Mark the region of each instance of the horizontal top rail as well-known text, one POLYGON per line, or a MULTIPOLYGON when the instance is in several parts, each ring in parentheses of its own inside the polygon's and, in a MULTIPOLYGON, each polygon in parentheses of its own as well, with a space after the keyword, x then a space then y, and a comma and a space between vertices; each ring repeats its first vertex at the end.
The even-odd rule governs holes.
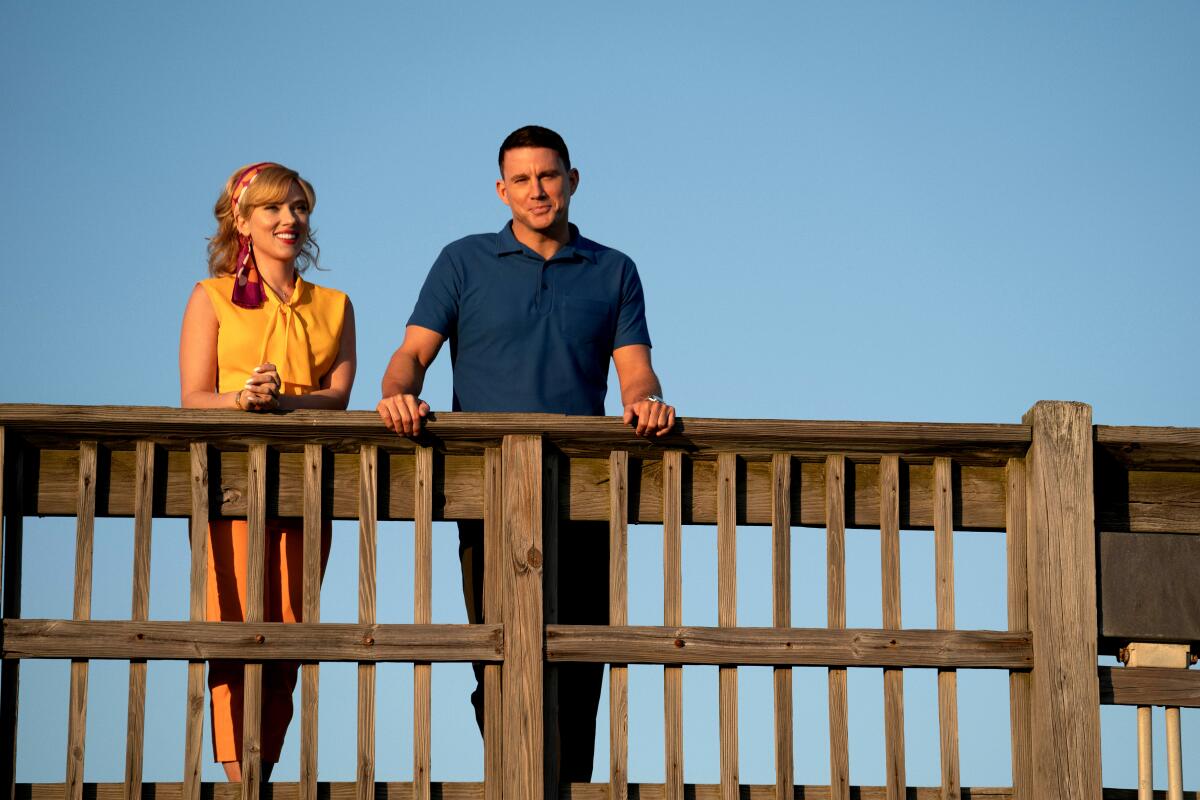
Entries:
POLYGON ((1200 471, 1200 428, 1133 426, 1109 426, 1097 425, 1094 430, 1094 439, 1096 446, 1127 467, 1146 470, 1191 471, 1200 471))
POLYGON ((266 441, 283 448, 318 442, 334 450, 351 449, 363 444, 375 444, 395 451, 430 445, 444 452, 479 452, 483 447, 498 446, 504 434, 538 434, 569 455, 604 455, 616 449, 643 456, 674 448, 699 456, 731 451, 752 458, 783 452, 816 456, 836 451, 852 457, 900 454, 919 460, 948 455, 965 463, 1000 464, 1007 458, 1022 455, 1032 439, 1029 425, 1001 424, 782 420, 682 419, 672 434, 651 440, 639 438, 617 417, 590 417, 543 414, 489 414, 444 412, 431 414, 422 435, 414 441, 388 432, 373 411, 303 411, 249 415, 235 410, 199 410, 153 407, 0 404, 0 426, 21 434, 34 446, 61 446, 92 438, 114 446, 144 438, 168 445, 194 441, 238 445, 266 441))

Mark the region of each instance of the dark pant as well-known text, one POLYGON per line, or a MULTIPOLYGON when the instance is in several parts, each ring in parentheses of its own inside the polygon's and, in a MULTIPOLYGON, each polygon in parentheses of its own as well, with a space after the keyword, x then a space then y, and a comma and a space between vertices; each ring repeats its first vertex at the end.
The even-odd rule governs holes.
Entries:
MULTIPOLYGON (((608 625, 608 522, 568 522, 559 523, 558 576, 558 623, 608 625)), ((561 782, 586 782, 591 780, 595 741, 596 718, 604 671, 603 664, 558 664, 556 668, 558 677, 560 778, 561 782)), ((484 546, 482 520, 459 521, 459 550, 464 598, 469 621, 473 624, 483 623, 484 546)), ((471 697, 481 734, 483 730, 484 700, 483 664, 476 662, 473 666, 477 685, 471 697)))

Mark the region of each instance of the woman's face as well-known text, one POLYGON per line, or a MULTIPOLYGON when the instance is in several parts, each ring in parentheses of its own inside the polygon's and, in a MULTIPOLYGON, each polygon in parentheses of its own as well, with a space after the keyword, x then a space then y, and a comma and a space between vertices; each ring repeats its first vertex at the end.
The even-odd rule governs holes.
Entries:
POLYGON ((284 200, 255 207, 251 212, 249 219, 238 217, 238 230, 243 235, 248 235, 251 239, 256 259, 261 265, 264 259, 275 261, 290 266, 300 252, 308 236, 310 211, 307 197, 299 185, 293 181, 290 191, 284 200))

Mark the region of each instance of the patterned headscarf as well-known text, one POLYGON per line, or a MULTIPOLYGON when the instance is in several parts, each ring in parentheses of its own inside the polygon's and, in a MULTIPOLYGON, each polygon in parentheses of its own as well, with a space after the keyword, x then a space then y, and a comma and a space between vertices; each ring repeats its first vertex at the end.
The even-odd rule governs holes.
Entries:
MULTIPOLYGON (((236 266, 235 281, 232 296, 232 303, 245 308, 260 308, 266 300, 265 294, 257 268, 250 237, 239 233, 239 247, 235 262, 236 266)), ((236 220, 240 200, 246 190, 261 172, 267 168, 279 165, 272 162, 261 162, 245 169, 234 183, 231 192, 231 202, 232 212, 236 220)))

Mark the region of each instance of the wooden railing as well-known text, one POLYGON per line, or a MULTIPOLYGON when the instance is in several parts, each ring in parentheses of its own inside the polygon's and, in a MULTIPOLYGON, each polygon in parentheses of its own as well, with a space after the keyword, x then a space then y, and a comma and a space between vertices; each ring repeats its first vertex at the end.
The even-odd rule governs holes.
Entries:
MULTIPOLYGON (((393 798, 739 798, 1087 798, 1135 796, 1100 787, 1100 703, 1200 706, 1197 671, 1097 667, 1097 655, 1137 640, 1197 643, 1200 621, 1145 624, 1100 596, 1105 619, 1097 619, 1097 540, 1103 535, 1200 534, 1200 430, 1093 427, 1085 404, 1042 402, 1017 425, 686 420, 662 442, 637 439, 616 419, 521 415, 438 414, 418 441, 389 435, 370 412, 301 412, 271 416, 142 408, 0 405, 3 519, 3 683, 0 701, 0 790, 4 797, 198 800, 202 797, 393 798), (557 786, 545 742, 556 712, 552 672, 563 661, 610 664, 610 781, 557 786), (484 782, 434 784, 430 777, 430 663, 486 661, 484 782), (16 784, 17 684, 22 659, 71 659, 66 780, 63 784, 16 784), (1009 671, 1013 786, 969 789, 959 786, 957 670, 980 668, 1009 671), (553 573, 557 524, 564 520, 608 520, 610 533, 610 626, 557 625, 553 573), (481 518, 485 531, 485 625, 431 625, 432 521, 481 518), (23 518, 38 514, 77 518, 73 619, 23 619, 21 613, 23 518), (245 661, 247 690, 243 783, 212 785, 200 781, 205 659, 245 661), (142 784, 146 662, 157 658, 188 661, 187 728, 181 783, 142 784), (93 659, 130 660, 125 781, 84 787, 88 664, 93 659), (954 531, 1006 533, 1008 630, 960 630, 955 627, 954 531), (262 663, 276 658, 303 661, 299 783, 262 784, 258 745, 262 663), (320 783, 317 768, 318 663, 358 662, 357 766, 354 783, 320 783), (414 663, 413 781, 375 783, 375 668, 382 662, 414 663), (246 623, 205 623, 206 526, 211 517, 248 518, 251 572, 246 623), (738 776, 738 666, 774 667, 776 785, 744 787, 738 776), (265 519, 302 516, 306 543, 304 624, 262 623, 265 519), (628 780, 627 664, 664 666, 664 784, 630 784, 628 780), (131 620, 90 620, 93 524, 96 516, 133 516, 135 533, 131 620), (828 667, 830 786, 794 786, 792 667, 828 667), (850 787, 847 667, 883 668, 886 786, 850 787), (685 785, 682 671, 691 664, 719 667, 720 784, 685 785), (152 519, 189 517, 192 547, 190 621, 147 621, 152 519), (358 624, 319 623, 318 558, 321 524, 330 518, 359 520, 358 624), (941 786, 911 789, 905 776, 904 669, 937 668, 941 786), (410 624, 377 624, 375 561, 378 521, 415 521, 414 621, 410 624), (633 522, 663 525, 664 605, 662 626, 628 626, 626 527, 633 522), (829 624, 823 628, 793 628, 790 621, 792 526, 825 528, 829 624), (773 628, 738 627, 736 600, 737 527, 771 526, 773 628), (717 627, 682 626, 682 529, 687 524, 717 525, 717 627), (846 628, 846 528, 880 530, 883 628, 846 628), (936 630, 904 629, 901 615, 899 530, 933 530, 936 567, 936 630)), ((1121 569, 1102 564, 1105 583, 1121 569)))

